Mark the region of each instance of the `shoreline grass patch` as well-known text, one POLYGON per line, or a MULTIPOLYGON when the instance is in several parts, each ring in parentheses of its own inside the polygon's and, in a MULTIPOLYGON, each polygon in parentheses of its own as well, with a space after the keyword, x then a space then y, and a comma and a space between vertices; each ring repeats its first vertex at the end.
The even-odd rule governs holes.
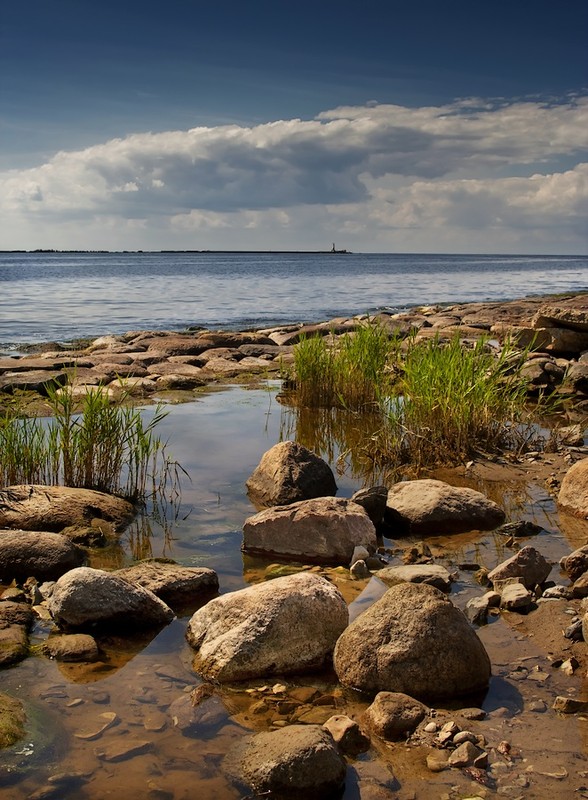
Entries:
POLYGON ((391 384, 389 369, 399 350, 399 339, 391 338, 383 326, 369 322, 338 338, 315 336, 301 339, 294 349, 295 392, 293 397, 296 404, 303 407, 332 407, 343 408, 353 411, 361 411, 378 405, 381 399, 389 393, 391 384))
POLYGON ((120 495, 133 501, 144 499, 149 487, 165 485, 180 467, 167 457, 165 442, 156 434, 156 428, 168 413, 160 404, 146 417, 141 409, 122 403, 112 404, 106 391, 98 387, 88 392, 81 401, 75 399, 71 391, 51 390, 48 398, 52 416, 48 419, 23 416, 17 405, 0 419, 0 484, 4 486, 29 483, 87 488, 120 495))
POLYGON ((527 380, 521 375, 521 368, 528 358, 529 349, 520 350, 507 341, 498 353, 483 336, 467 346, 456 334, 449 342, 436 337, 424 341, 411 337, 402 343, 379 326, 367 324, 356 333, 331 342, 318 337, 301 341, 294 350, 295 387, 292 403, 300 408, 343 408, 363 414, 368 411, 381 415, 381 424, 374 434, 373 418, 361 449, 381 472, 386 463, 394 470, 407 464, 414 473, 435 466, 463 463, 476 455, 541 448, 542 444, 534 419, 553 410, 548 398, 540 397, 532 409, 529 404, 527 380))
POLYGON ((415 343, 408 349, 403 367, 403 374, 394 396, 389 398, 385 412, 387 422, 380 446, 395 464, 411 464, 417 471, 430 466, 459 464, 476 455, 504 452, 521 452, 532 447, 542 447, 534 420, 539 412, 547 412, 548 400, 540 397, 532 410, 529 405, 527 381, 519 373, 528 355, 528 350, 519 350, 506 343, 499 353, 492 352, 486 339, 482 338, 465 348, 457 335, 448 342, 441 343, 438 338, 415 343))

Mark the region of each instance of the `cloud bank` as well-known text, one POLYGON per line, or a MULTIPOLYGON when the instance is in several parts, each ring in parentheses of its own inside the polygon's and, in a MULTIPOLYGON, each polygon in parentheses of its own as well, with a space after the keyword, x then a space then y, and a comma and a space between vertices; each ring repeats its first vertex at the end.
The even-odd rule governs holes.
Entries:
POLYGON ((442 106, 413 108, 391 105, 342 107, 322 113, 314 120, 281 120, 251 127, 232 125, 159 133, 137 133, 77 151, 60 152, 41 166, 0 173, 0 248, 195 248, 325 248, 333 239, 352 250, 518 251, 523 252, 585 252, 587 248, 585 221, 588 216, 588 96, 573 96, 557 102, 465 100, 442 106))

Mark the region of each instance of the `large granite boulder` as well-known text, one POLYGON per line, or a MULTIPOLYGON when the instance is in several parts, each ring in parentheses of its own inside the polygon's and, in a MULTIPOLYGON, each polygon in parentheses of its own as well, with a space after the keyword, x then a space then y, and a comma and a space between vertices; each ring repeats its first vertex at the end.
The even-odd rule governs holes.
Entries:
POLYGON ((511 557, 494 568, 488 575, 488 579, 492 584, 512 578, 520 578, 527 589, 533 589, 545 581, 551 571, 551 565, 540 552, 528 545, 520 550, 511 557))
POLYGON ((339 591, 326 580, 311 573, 300 573, 282 577, 216 598, 197 611, 190 620, 186 634, 189 644, 197 651, 193 664, 195 671, 211 681, 230 682, 276 674, 290 674, 321 668, 329 663, 335 643, 348 622, 347 606, 339 591))
POLYGON ((246 483, 250 499, 258 507, 266 507, 287 504, 302 500, 325 496, 331 496, 336 493, 337 488, 333 472, 325 461, 302 445, 291 441, 286 441, 277 444, 264 453, 260 462, 246 483))
POLYGON ((240 782, 244 782, 252 788, 256 796, 267 795, 282 798, 306 798, 310 800, 321 800, 340 796, 346 773, 346 762, 329 732, 317 725, 291 725, 276 731, 260 733, 238 744, 234 751, 227 756, 224 768, 240 782))
POLYGON ((400 692, 421 699, 449 699, 487 688, 491 672, 490 661, 481 642, 463 614, 441 591, 427 585, 406 583, 391 588, 369 608, 355 619, 339 638, 334 653, 334 667, 341 683, 373 696, 381 691, 400 692))
POLYGON ((114 574, 134 585, 142 586, 150 591, 174 609, 208 600, 218 593, 219 584, 217 575, 214 570, 203 567, 186 567, 173 563, 157 561, 144 561, 127 568, 117 570, 114 574))
POLYGON ((61 534, 44 531, 14 530, 0 531, 0 580, 8 582, 13 580, 22 581, 29 577, 34 577, 41 582, 51 580, 55 580, 68 571, 83 564, 86 558, 85 552, 67 537, 61 534))
POLYGON ((267 555, 325 564, 348 564, 357 546, 363 546, 373 553, 377 545, 375 528, 364 509, 346 498, 322 497, 267 509, 247 519, 243 529, 243 550, 250 553, 267 555))
POLYGON ((99 518, 113 524, 117 530, 121 530, 134 518, 135 510, 131 503, 109 494, 87 489, 58 486, 32 485, 15 485, 0 490, 0 528, 18 528, 27 530, 60 532, 63 528, 74 525, 90 524, 93 519, 99 518))
POLYGON ((64 629, 79 629, 87 627, 102 627, 110 629, 138 630, 162 627, 170 622, 174 617, 173 611, 161 600, 148 590, 140 586, 136 586, 112 573, 86 567, 80 567, 65 574, 57 581, 48 602, 49 609, 57 625, 64 629))
POLYGON ((505 521, 505 515, 498 505, 479 492, 469 488, 454 487, 442 481, 431 479, 421 479, 397 483, 389 491, 387 504, 396 525, 403 532, 421 536, 459 533, 472 530, 492 530, 505 521))
POLYGON ((557 501, 559 507, 569 514, 579 518, 588 520, 588 457, 575 463, 567 472, 562 481, 557 501))

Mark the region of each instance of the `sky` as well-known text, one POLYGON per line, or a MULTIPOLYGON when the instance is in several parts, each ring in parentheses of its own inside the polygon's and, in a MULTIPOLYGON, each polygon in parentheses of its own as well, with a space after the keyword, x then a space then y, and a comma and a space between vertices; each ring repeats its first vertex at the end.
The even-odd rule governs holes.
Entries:
POLYGON ((30 0, 3 4, 0 13, 0 249, 200 249, 323 250, 335 245, 357 252, 532 253, 588 254, 588 1, 496 0, 490 4, 459 0, 313 0, 215 0, 214 4, 197 0, 30 0))

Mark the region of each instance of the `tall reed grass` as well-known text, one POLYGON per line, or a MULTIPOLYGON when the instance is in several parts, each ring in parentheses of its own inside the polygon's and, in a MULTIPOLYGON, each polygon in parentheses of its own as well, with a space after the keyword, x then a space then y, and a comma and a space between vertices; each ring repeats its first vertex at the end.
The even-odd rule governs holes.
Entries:
POLYGON ((89 488, 121 495, 133 500, 141 499, 154 482, 168 481, 175 465, 166 455, 165 444, 156 433, 156 428, 168 412, 158 405, 148 420, 140 409, 124 404, 113 405, 104 389, 97 387, 88 392, 80 404, 69 391, 50 391, 48 399, 52 415, 49 420, 22 416, 16 403, 0 420, 0 485, 33 484, 62 485, 89 488))
MULTIPOLYGON (((519 372, 529 353, 506 343, 497 355, 483 337, 466 348, 457 336, 447 343, 437 338, 420 341, 412 338, 404 342, 401 353, 400 340, 389 337, 385 329, 368 323, 355 333, 330 342, 319 337, 301 340, 294 352, 295 388, 294 403, 300 407, 344 408, 360 412, 371 411, 370 428, 362 451, 369 452, 374 465, 409 465, 416 472, 426 467, 463 462, 479 452, 493 453, 540 446, 527 401, 527 382, 519 372), (373 433, 373 413, 376 408, 381 418, 379 429, 373 433)), ((548 411, 545 398, 540 398, 534 409, 535 415, 548 411)))
MULTIPOLYGON (((485 338, 478 339, 470 348, 465 348, 457 335, 449 343, 440 343, 438 338, 415 343, 408 349, 403 367, 403 375, 385 409, 387 423, 380 448, 387 451, 390 459, 397 463, 409 463, 417 470, 434 465, 460 463, 479 453, 494 453, 506 451, 521 451, 531 446, 539 446, 538 434, 528 402, 526 381, 519 372, 528 355, 527 351, 515 350, 508 342, 498 354, 491 351, 485 338)), ((533 410, 535 416, 547 403, 541 399, 533 410)))
POLYGON ((381 325, 368 322, 356 330, 338 338, 314 336, 300 340, 294 351, 295 393, 295 404, 304 407, 337 407, 357 411, 376 406, 390 390, 390 379, 389 366, 399 350, 399 340, 390 337, 381 325))

